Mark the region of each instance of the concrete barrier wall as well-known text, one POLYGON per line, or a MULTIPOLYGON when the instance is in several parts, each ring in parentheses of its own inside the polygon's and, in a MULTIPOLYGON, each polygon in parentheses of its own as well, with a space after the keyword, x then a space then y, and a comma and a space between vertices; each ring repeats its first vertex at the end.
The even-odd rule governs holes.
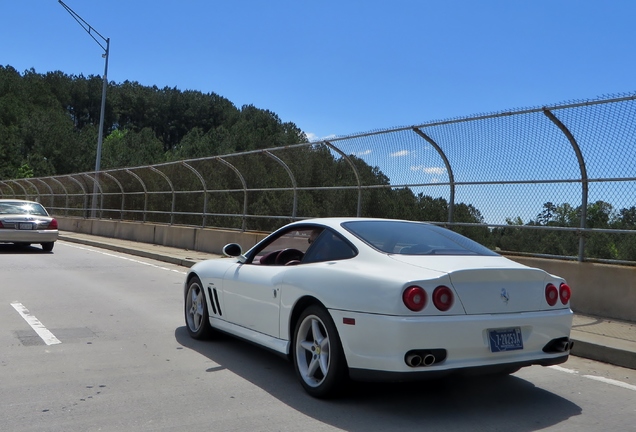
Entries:
POLYGON ((146 243, 198 251, 221 254, 223 246, 229 243, 239 243, 245 251, 269 234, 260 232, 243 232, 227 230, 180 226, 161 225, 157 224, 125 221, 102 220, 60 217, 56 216, 60 230, 146 243))
POLYGON ((636 322, 636 267, 589 263, 583 262, 509 256, 510 259, 529 266, 540 268, 550 273, 565 278, 572 289, 571 307, 575 312, 607 318, 636 322))
MULTIPOLYGON (((636 322, 636 267, 630 267, 547 259, 510 256, 509 258, 525 265, 540 268, 550 273, 565 278, 572 289, 571 307, 575 312, 607 318, 636 322)), ((162 225, 136 222, 56 217, 61 230, 173 247, 185 249, 220 254, 223 246, 229 243, 239 243, 245 251, 265 237, 268 233, 254 232, 244 232, 193 227, 162 225)))

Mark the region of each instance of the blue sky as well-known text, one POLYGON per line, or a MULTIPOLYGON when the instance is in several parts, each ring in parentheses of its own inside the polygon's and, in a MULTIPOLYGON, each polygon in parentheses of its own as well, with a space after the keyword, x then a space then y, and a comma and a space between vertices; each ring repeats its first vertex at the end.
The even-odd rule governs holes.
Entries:
MULTIPOLYGON (((66 4, 111 42, 108 76, 111 82, 136 81, 144 85, 213 92, 229 99, 238 107, 248 103, 277 113, 282 121, 292 121, 312 138, 344 135, 482 113, 543 105, 636 90, 634 79, 636 35, 636 2, 629 0, 590 1, 586 0, 482 1, 469 0, 419 1, 402 0, 380 1, 224 0, 63 0, 66 4)), ((60 70, 67 74, 102 75, 104 67, 103 51, 56 0, 0 0, 0 64, 22 71, 33 68, 39 73, 60 70)))

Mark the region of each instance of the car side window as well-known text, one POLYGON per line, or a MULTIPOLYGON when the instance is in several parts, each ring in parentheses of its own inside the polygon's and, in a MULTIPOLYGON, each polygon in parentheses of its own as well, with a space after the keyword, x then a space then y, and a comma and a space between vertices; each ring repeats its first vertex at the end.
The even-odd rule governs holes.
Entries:
POLYGON ((295 265, 300 263, 314 238, 320 233, 321 229, 317 230, 310 228, 296 228, 283 233, 273 239, 256 252, 248 263, 259 265, 295 265))
POLYGON ((355 249, 351 245, 338 235, 328 230, 324 230, 311 245, 311 246, 306 252, 302 260, 302 264, 315 262, 341 260, 354 257, 357 253, 355 249))

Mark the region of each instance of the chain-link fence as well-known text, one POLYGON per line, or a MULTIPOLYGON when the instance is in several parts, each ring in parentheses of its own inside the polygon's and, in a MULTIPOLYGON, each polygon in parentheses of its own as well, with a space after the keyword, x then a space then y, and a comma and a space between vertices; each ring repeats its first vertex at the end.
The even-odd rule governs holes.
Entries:
POLYGON ((401 218, 429 221, 445 225, 500 251, 575 259, 634 264, 636 255, 636 94, 447 120, 276 148, 154 165, 50 177, 0 181, 0 197, 36 199, 46 205, 53 214, 248 230, 271 231, 289 220, 323 216, 361 216, 401 218))

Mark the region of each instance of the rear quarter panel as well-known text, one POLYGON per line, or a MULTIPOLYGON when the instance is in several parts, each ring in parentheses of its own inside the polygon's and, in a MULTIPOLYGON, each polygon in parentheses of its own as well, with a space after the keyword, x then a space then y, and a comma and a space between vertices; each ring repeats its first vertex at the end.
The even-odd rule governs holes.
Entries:
POLYGON ((381 261, 369 262, 354 259, 349 260, 315 263, 292 267, 285 273, 281 290, 281 337, 289 338, 288 322, 293 309, 300 298, 307 296, 314 297, 328 309, 390 315, 410 315, 411 311, 404 306, 402 299, 402 289, 414 280, 420 285, 436 286, 444 283, 448 284, 449 280, 446 275, 424 269, 416 269, 411 266, 394 265, 386 266, 381 261))

